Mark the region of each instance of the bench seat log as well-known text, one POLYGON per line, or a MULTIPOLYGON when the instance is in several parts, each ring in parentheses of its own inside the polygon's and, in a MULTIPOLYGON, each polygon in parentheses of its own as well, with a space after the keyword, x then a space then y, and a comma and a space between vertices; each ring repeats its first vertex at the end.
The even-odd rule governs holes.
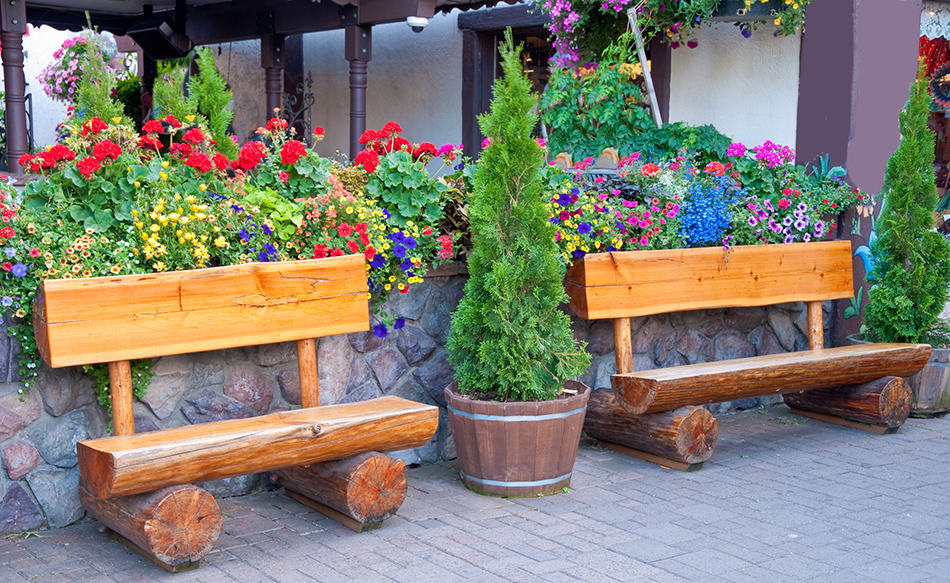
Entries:
POLYGON ((143 494, 117 498, 99 499, 92 495, 83 487, 79 486, 79 499, 89 514, 124 538, 123 542, 167 570, 175 572, 195 567, 200 559, 210 551, 220 534, 223 520, 221 511, 214 497, 204 489, 191 485, 176 485, 143 494))
POLYGON ((421 446, 429 442, 437 429, 439 408, 391 396, 360 402, 273 413, 263 416, 206 423, 129 436, 114 436, 78 442, 80 482, 90 495, 100 498, 130 495, 171 485, 205 481, 337 459, 373 450, 391 451, 421 446))
POLYGON ((827 415, 866 425, 865 429, 875 432, 894 432, 907 420, 910 411, 911 393, 905 381, 901 377, 888 376, 862 384, 830 389, 818 389, 801 393, 788 393, 783 396, 785 403, 797 414, 817 413, 827 415))
POLYGON ((838 387, 868 382, 886 375, 911 376, 923 368, 930 356, 932 346, 924 344, 891 344, 881 343, 813 350, 688 365, 613 375, 612 384, 622 405, 633 414, 654 413, 671 410, 686 405, 695 405, 823 388, 838 387))
POLYGON ((378 528, 383 521, 394 514, 404 501, 407 491, 407 480, 404 462, 378 452, 367 452, 339 460, 280 469, 275 472, 287 495, 341 523, 357 532, 378 528))
POLYGON ((628 451, 623 452, 660 464, 684 470, 697 469, 712 456, 718 436, 718 423, 712 414, 704 408, 692 406, 681 407, 676 410, 649 415, 633 415, 620 406, 614 393, 609 389, 597 389, 591 393, 584 422, 584 431, 587 435, 600 441, 608 448, 612 444, 617 444, 648 455, 641 455, 628 451))

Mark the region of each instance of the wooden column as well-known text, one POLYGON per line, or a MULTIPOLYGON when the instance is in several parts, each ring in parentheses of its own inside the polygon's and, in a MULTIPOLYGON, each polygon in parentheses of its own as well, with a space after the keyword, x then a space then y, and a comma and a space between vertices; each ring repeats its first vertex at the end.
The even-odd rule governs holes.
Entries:
POLYGON ((320 404, 319 400, 318 367, 316 353, 316 344, 314 339, 304 339, 297 342, 298 358, 298 365, 301 395, 301 404, 303 408, 318 407, 320 404))
POLYGON ((623 374, 633 372, 633 358, 630 318, 616 318, 613 320, 614 328, 614 337, 615 355, 617 374, 623 374))
POLYGON ((362 148, 359 143, 359 139, 366 128, 366 107, 367 65, 372 56, 372 30, 370 26, 352 25, 345 28, 345 58, 349 61, 350 67, 349 79, 350 91, 350 158, 354 158, 362 148))
POLYGON ((281 109, 283 90, 284 46, 285 35, 269 34, 261 38, 261 65, 265 70, 266 120, 275 116, 275 109, 281 109))
POLYGON ((132 406, 133 396, 130 364, 128 360, 108 363, 113 413, 113 429, 114 435, 134 435, 134 418, 132 406))
POLYGON ((15 176, 22 176, 23 172, 18 163, 18 159, 28 151, 25 99, 25 79, 23 69, 23 57, 22 38, 26 30, 25 2, 21 0, 1 0, 0 5, 0 42, 2 46, 0 53, 4 73, 5 107, 5 119, 8 172, 15 176))
POLYGON ((824 348, 823 310, 821 301, 813 301, 807 303, 808 334, 809 338, 809 346, 811 350, 818 350, 824 348))

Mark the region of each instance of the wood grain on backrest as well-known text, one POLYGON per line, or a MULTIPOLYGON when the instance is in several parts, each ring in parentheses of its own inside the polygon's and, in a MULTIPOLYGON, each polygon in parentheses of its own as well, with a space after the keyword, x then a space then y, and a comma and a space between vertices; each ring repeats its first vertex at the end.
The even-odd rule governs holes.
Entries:
POLYGON ((365 260, 361 254, 331 258, 289 262, 259 263, 177 272, 111 277, 43 281, 38 291, 34 307, 34 328, 41 355, 51 367, 108 362, 296 340, 369 330, 369 317, 365 260))
POLYGON ((622 318, 698 309, 756 306, 796 301, 818 301, 853 297, 852 253, 850 241, 818 242, 735 247, 727 253, 722 247, 651 251, 634 251, 589 255, 576 261, 568 271, 566 286, 572 308, 577 315, 586 319, 622 318))

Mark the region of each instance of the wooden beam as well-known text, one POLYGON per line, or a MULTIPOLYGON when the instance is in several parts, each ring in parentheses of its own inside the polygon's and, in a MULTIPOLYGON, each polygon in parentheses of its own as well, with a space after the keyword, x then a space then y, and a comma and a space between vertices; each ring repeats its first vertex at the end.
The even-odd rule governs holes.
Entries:
POLYGON ((273 413, 256 417, 205 423, 128 436, 113 436, 79 442, 77 447, 81 482, 90 495, 103 498, 131 495, 172 485, 199 482, 337 459, 369 451, 390 451, 422 446, 429 442, 438 425, 438 407, 389 396, 360 402, 273 413))
POLYGON ((371 25, 403 21, 410 16, 417 16, 427 18, 433 17, 436 9, 436 0, 361 0, 358 5, 358 19, 360 25, 371 25))
POLYGON ((129 360, 124 360, 108 363, 113 414, 113 435, 134 435, 133 392, 130 365, 129 360))
POLYGON ((931 346, 923 344, 865 344, 861 345, 762 356, 665 368, 612 376, 612 385, 625 408, 633 414, 655 413, 675 409, 682 406, 727 401, 771 394, 779 394, 865 383, 887 375, 906 377, 920 371, 930 358, 931 346))
POLYGON ((462 30, 462 37, 462 140, 465 154, 475 158, 480 151, 482 138, 476 117, 488 110, 491 98, 491 89, 495 74, 495 41, 493 33, 462 30))
POLYGON ((532 8, 526 5, 519 6, 499 7, 484 10, 474 10, 459 14, 457 24, 459 29, 477 31, 503 32, 508 26, 513 29, 543 27, 549 22, 549 18, 543 11, 532 8))

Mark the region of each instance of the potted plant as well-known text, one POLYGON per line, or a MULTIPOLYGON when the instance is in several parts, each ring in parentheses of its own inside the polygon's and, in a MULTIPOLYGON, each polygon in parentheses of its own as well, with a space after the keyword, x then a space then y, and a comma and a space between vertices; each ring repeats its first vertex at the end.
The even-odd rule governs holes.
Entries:
POLYGON ((913 392, 911 412, 917 414, 935 414, 950 411, 950 378, 946 374, 950 351, 950 329, 939 317, 945 306, 950 278, 950 243, 934 229, 932 212, 937 203, 932 157, 935 134, 926 126, 930 97, 927 87, 928 79, 922 73, 911 87, 909 102, 900 113, 901 142, 887 163, 883 190, 884 198, 883 209, 876 223, 876 235, 871 246, 872 266, 868 276, 871 285, 865 319, 861 330, 865 340, 884 342, 918 342, 935 345, 930 361, 923 371, 907 380, 913 392))
POLYGON ((479 118, 481 131, 490 138, 478 164, 469 210, 473 247, 468 263, 470 275, 460 305, 453 315, 448 345, 450 362, 455 366, 456 382, 444 390, 464 484, 475 491, 505 496, 526 496, 554 493, 569 485, 590 389, 567 380, 580 374, 589 366, 590 358, 582 343, 573 337, 568 316, 558 306, 567 299, 562 284, 563 270, 540 190, 544 151, 530 134, 536 125, 535 98, 521 67, 521 47, 514 47, 510 29, 501 48, 504 76, 495 81, 491 111, 479 118))

